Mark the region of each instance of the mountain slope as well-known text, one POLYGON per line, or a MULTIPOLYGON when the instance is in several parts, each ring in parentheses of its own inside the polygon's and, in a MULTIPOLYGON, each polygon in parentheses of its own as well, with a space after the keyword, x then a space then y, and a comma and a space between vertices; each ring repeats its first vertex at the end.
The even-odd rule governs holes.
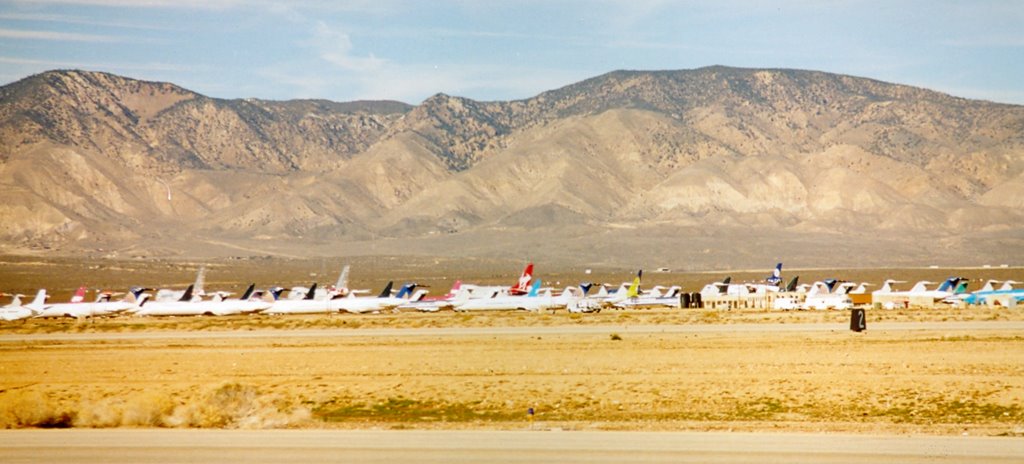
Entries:
POLYGON ((481 102, 439 94, 414 107, 395 102, 217 100, 168 84, 81 71, 52 71, 0 88, 0 193, 11 200, 0 205, 0 249, 13 253, 45 248, 63 253, 208 254, 260 251, 289 254, 368 252, 364 244, 387 238, 403 240, 402 253, 547 256, 568 261, 640 258, 719 265, 800 256, 809 266, 834 263, 897 264, 933 259, 1006 258, 1024 245, 1020 194, 1024 189, 1024 107, 961 99, 923 89, 814 71, 711 68, 675 71, 617 71, 519 101, 481 102))

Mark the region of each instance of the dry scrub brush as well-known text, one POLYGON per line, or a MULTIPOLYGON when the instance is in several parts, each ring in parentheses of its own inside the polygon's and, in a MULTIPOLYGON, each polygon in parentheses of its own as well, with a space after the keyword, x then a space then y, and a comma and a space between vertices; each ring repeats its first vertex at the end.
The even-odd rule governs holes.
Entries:
POLYGON ((0 396, 0 428, 25 428, 29 427, 52 428, 80 427, 89 428, 134 427, 234 428, 255 429, 300 427, 309 424, 312 416, 307 407, 294 405, 291 401, 278 395, 263 394, 256 387, 237 383, 227 383, 199 395, 177 394, 156 391, 120 396, 109 396, 100 398, 84 397, 73 407, 61 406, 60 399, 37 392, 8 392, 0 396))

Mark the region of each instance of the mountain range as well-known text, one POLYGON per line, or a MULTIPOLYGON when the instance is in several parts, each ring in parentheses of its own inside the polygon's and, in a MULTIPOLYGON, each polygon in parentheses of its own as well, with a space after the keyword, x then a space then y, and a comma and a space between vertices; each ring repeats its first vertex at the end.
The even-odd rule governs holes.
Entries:
POLYGON ((1022 263, 1024 247, 1024 106, 963 99, 925 89, 824 72, 782 69, 744 69, 718 66, 679 71, 616 71, 522 100, 485 102, 438 93, 415 106, 393 101, 260 100, 211 98, 169 83, 142 81, 106 73, 68 70, 46 72, 0 87, 0 245, 2 253, 132 257, 408 255, 493 258, 692 269, 767 266, 779 260, 806 266, 884 266, 942 264, 1022 263))

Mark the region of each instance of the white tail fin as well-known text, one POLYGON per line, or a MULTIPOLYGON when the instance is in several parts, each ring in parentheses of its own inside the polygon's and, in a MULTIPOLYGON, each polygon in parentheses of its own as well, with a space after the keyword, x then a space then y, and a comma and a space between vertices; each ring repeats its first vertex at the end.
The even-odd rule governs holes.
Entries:
POLYGON ((918 281, 910 291, 911 292, 916 293, 923 292, 927 291, 927 285, 933 284, 933 282, 927 281, 918 281))
POLYGON ((340 272, 339 277, 332 290, 338 294, 342 296, 348 294, 349 277, 350 266, 345 264, 340 272))
POLYGON ((415 302, 421 301, 428 293, 429 291, 425 289, 419 289, 418 291, 417 289, 409 299, 410 301, 415 302))
POLYGON ((25 295, 18 294, 14 294, 16 295, 11 295, 12 299, 8 307, 16 308, 22 305, 22 297, 25 295))
POLYGON ((193 285, 193 294, 201 296, 205 295, 204 287, 205 281, 206 268, 204 264, 204 266, 200 266, 195 283, 193 285))
POLYGON ((470 291, 464 287, 459 289, 451 300, 451 303, 455 305, 462 304, 470 299, 470 291))
POLYGON ((29 304, 25 307, 40 308, 44 305, 47 298, 46 289, 40 289, 37 293, 36 298, 29 304))

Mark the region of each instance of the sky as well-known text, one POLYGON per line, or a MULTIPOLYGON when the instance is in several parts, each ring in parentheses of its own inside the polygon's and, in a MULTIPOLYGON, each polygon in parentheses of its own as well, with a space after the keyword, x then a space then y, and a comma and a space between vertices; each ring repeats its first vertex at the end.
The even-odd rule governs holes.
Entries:
POLYGON ((803 0, 761 1, 723 0, 533 0, 511 1, 459 0, 354 0, 350 1, 272 0, 0 0, 0 85, 51 69, 80 69, 109 72, 139 79, 170 82, 211 97, 276 99, 321 98, 337 101, 384 99, 416 104, 439 92, 483 101, 523 99, 615 70, 674 70, 719 65, 753 68, 793 68, 833 72, 928 88, 963 97, 1024 105, 1024 1, 803 0))

